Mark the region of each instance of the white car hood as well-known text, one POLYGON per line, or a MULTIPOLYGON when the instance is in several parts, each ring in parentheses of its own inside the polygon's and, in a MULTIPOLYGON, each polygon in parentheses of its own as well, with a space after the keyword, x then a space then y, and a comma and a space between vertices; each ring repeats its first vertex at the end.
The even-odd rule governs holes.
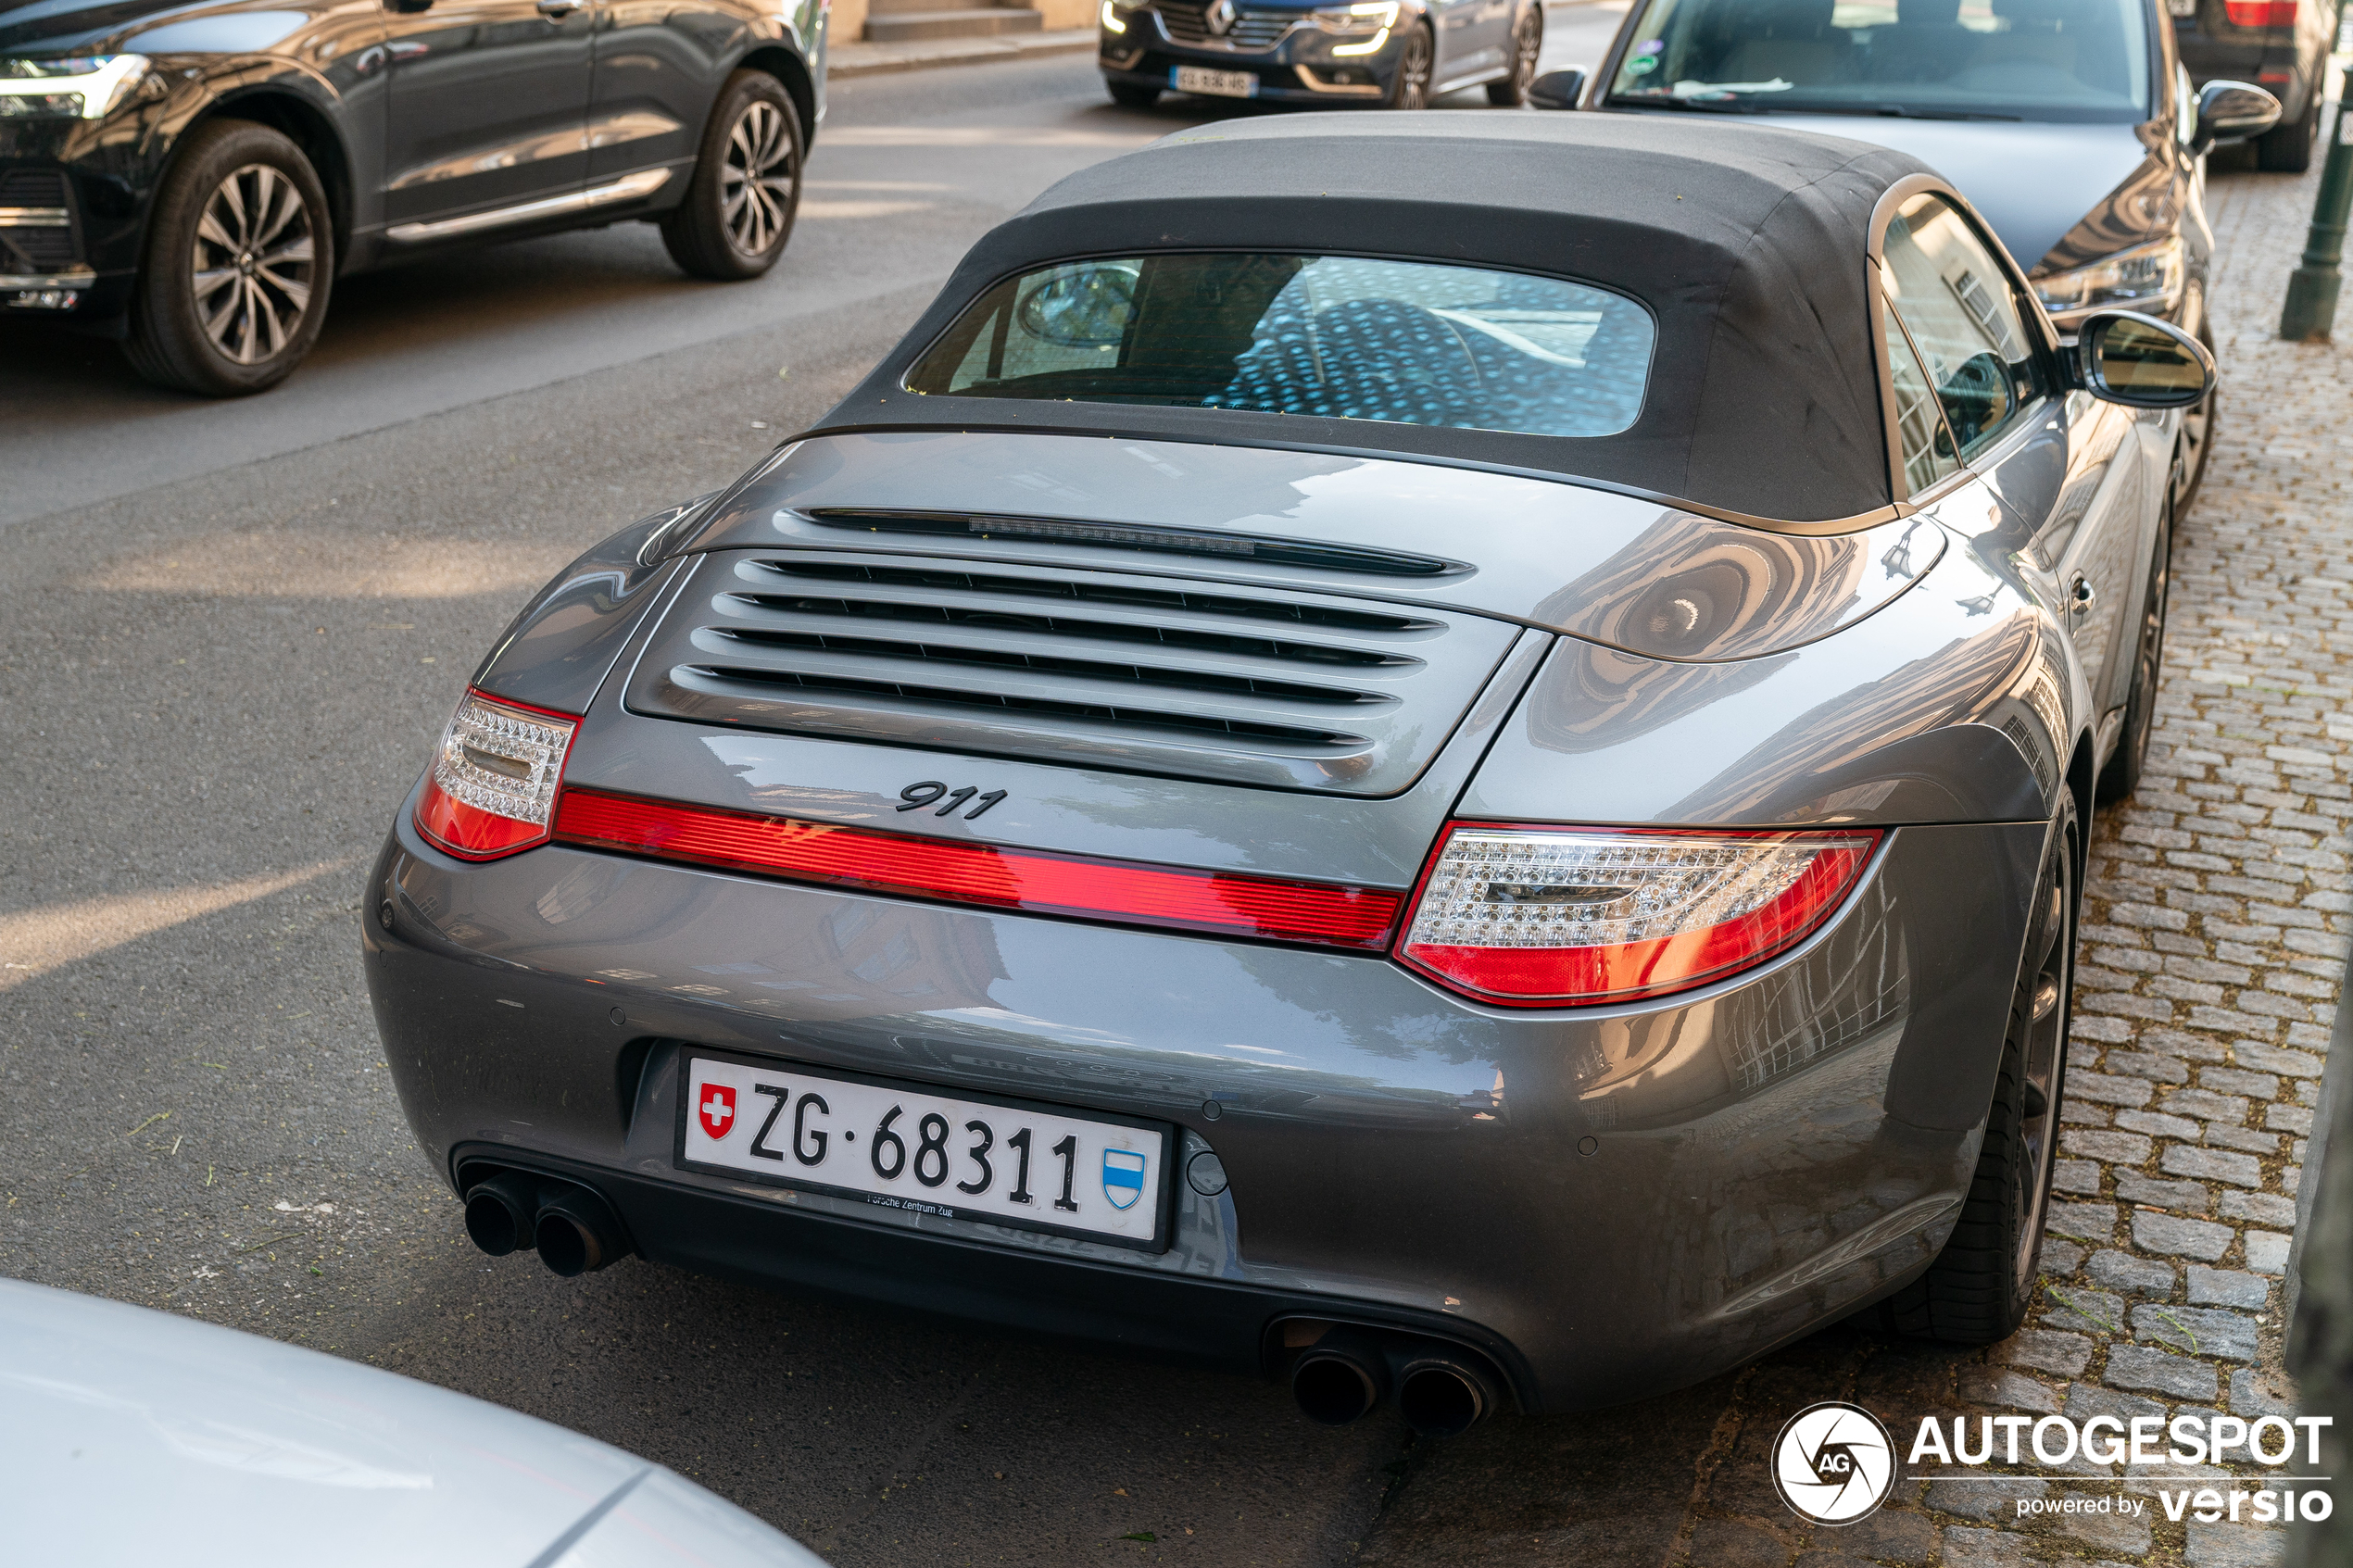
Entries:
POLYGON ((348 1565, 480 1564, 489 1568, 824 1568, 820 1559, 735 1506, 631 1454, 530 1417, 362 1364, 147 1310, 0 1279, 0 1504, 11 1560, 98 1568, 317 1562, 348 1565))

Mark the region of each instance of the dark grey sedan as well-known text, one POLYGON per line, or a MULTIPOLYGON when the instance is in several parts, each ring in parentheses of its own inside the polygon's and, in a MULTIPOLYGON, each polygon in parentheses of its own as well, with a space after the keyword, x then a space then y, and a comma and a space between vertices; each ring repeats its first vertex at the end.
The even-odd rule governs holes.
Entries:
POLYGON ((982 240, 906 340, 836 409, 724 492, 623 531, 547 586, 484 662, 371 873, 367 977, 403 1104, 482 1246, 574 1273, 628 1256, 1265 1370, 1335 1423, 1390 1400, 1419 1431, 1454 1432, 1492 1410, 1574 1411, 1690 1384, 1857 1311, 1959 1344, 2010 1333, 2032 1291, 2057 1117, 2084 830, 2095 799, 2131 788, 2147 743, 2169 452, 2212 362, 2177 328, 2128 311, 2090 314, 2069 348, 1967 201, 1910 157, 1857 143, 1693 118, 1410 115, 1227 122, 1076 174, 982 240))
MULTIPOLYGON (((2035 294, 2064 332, 2095 311, 2121 307, 2162 317, 2212 344, 2205 308, 2213 241, 2203 206, 2205 155, 2212 146, 2266 133, 2280 116, 2272 95, 2245 82, 2214 80, 2195 92, 2178 56, 2171 18, 2157 0, 1644 0, 1629 13, 1582 101, 1603 111, 1769 117, 1772 123, 1872 142, 1911 155, 1952 179, 2028 273, 2035 294)), ((2213 408, 2199 408, 2181 423, 2172 487, 2177 516, 2190 505, 2208 456, 2213 408)))

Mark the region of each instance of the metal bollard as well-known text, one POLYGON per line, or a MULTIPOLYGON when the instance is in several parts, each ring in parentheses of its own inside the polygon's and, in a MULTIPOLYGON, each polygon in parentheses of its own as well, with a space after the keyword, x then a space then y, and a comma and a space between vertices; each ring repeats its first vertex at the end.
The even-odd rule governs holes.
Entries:
POLYGON ((2347 223, 2348 206, 2353 204, 2353 119, 2347 119, 2347 103, 2353 98, 2353 65, 2347 66, 2306 248, 2299 265, 2291 277, 2280 323, 2279 337, 2291 341, 2326 340, 2331 333, 2341 282, 2340 266, 2347 223))

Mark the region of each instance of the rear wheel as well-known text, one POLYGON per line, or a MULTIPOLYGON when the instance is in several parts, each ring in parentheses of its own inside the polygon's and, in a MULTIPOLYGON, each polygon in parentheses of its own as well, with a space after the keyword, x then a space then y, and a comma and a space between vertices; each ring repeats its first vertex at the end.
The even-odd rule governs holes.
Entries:
POLYGON ((1106 87, 1110 98, 1119 106, 1134 108, 1145 108, 1152 107, 1163 94, 1159 87, 1107 81, 1106 87))
POLYGON ((1394 109, 1422 109, 1428 107, 1434 60, 1434 46, 1428 28, 1417 24, 1407 30, 1384 107, 1394 109))
POLYGON ((2321 94, 2315 90, 2306 114, 2295 123, 2279 125, 2255 141, 2258 169, 2266 171, 2301 173, 2309 169, 2322 112, 2321 94))
POLYGON ((322 187, 303 152, 280 132, 256 123, 223 119, 202 125, 187 139, 156 203, 143 267, 133 295, 126 356, 143 377, 160 385, 214 396, 248 395, 272 387, 288 376, 313 345, 322 323, 333 270, 333 237, 322 187))
POLYGON ((1988 1344, 2007 1337, 2022 1323, 2036 1286, 2063 1087, 2065 1041, 2075 940, 2075 847, 2078 826, 2071 798, 2063 795, 2031 906, 2030 933, 2011 1005, 1981 1155, 1960 1220, 1928 1273, 1881 1305, 1883 1325, 1899 1333, 1962 1345, 1988 1344))
POLYGON ((2159 679, 2170 578, 2171 521, 2170 509, 2159 521, 2136 642, 2133 673, 2117 748, 2099 775, 2095 797, 2103 804, 2122 800, 2133 793, 2142 775, 2154 721, 2154 704, 2159 679))
POLYGON ((762 275, 782 256, 797 213, 802 157, 801 130, 797 111, 777 79, 761 71, 741 70, 728 80, 712 112, 685 199, 660 225, 664 245, 678 267, 692 275, 717 281, 741 281, 762 275))
POLYGON ((1521 107, 1527 102, 1528 89, 1534 80, 1542 45, 1543 24, 1541 4, 1531 6, 1514 29, 1511 70, 1505 79, 1487 84, 1486 93, 1491 106, 1511 107, 1521 107))

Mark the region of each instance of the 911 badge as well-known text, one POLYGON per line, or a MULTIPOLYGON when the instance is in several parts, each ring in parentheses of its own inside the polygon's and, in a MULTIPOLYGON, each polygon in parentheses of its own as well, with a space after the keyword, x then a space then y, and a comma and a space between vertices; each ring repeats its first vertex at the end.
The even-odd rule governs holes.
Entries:
POLYGON ((1147 1160, 1145 1155, 1134 1151, 1106 1148, 1103 1153, 1102 1185, 1105 1198, 1115 1209, 1124 1210, 1135 1205, 1143 1194, 1147 1160))
POLYGON ((736 1111, 736 1092, 733 1087, 720 1085, 705 1085, 698 1098, 698 1110, 703 1129, 712 1140, 723 1139, 734 1123, 736 1111))

